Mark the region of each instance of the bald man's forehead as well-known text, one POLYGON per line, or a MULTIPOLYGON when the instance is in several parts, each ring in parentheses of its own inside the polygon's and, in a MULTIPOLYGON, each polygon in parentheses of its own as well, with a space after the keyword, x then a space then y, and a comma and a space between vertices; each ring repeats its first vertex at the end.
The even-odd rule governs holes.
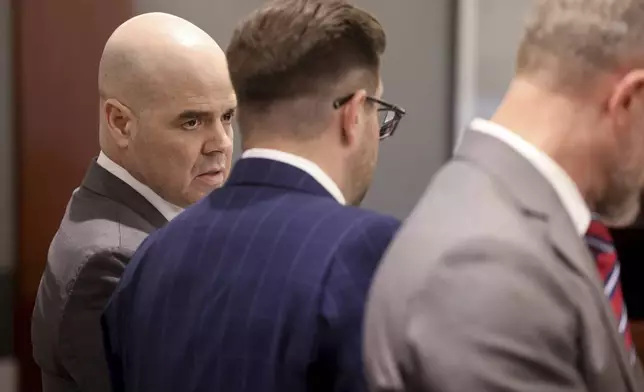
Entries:
POLYGON ((159 106, 167 109, 179 111, 187 110, 191 108, 202 110, 225 111, 230 108, 235 108, 237 105, 236 94, 232 91, 227 94, 191 94, 190 92, 186 92, 170 97, 163 102, 160 102, 159 106))
POLYGON ((132 55, 142 67, 159 69, 157 70, 168 72, 178 71, 183 72, 190 71, 195 72, 213 69, 219 71, 228 69, 225 53, 213 42, 194 43, 193 45, 177 45, 177 41, 170 43, 160 42, 156 42, 150 45, 146 45, 145 49, 140 50, 132 55))
POLYGON ((171 88, 167 85, 165 89, 159 90, 154 99, 148 101, 142 109, 146 114, 163 117, 168 122, 177 119, 183 113, 200 113, 207 114, 213 117, 218 117, 232 110, 236 109, 237 105, 236 95, 230 84, 201 84, 199 85, 189 86, 183 85, 176 88, 171 88))
POLYGON ((225 59, 220 59, 216 56, 199 54, 192 56, 174 56, 169 54, 164 61, 147 61, 141 63, 141 68, 137 77, 145 87, 130 92, 136 96, 136 101, 147 101, 158 105, 165 101, 193 99, 195 97, 204 97, 210 100, 228 99, 233 93, 233 88, 225 59))
POLYGON ((155 95, 157 99, 170 100, 187 100, 204 99, 209 101, 230 99, 234 94, 234 90, 231 82, 228 73, 213 69, 206 72, 192 73, 188 71, 183 74, 166 75, 160 74, 152 79, 150 89, 156 91, 155 95))

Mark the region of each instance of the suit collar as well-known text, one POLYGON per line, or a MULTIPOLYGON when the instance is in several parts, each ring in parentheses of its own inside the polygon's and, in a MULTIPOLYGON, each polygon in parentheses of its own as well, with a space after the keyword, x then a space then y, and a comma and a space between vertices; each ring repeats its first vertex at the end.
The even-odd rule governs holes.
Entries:
POLYGON ((96 161, 98 165, 99 165, 128 185, 142 195, 151 204, 169 221, 171 220, 184 210, 183 209, 165 200, 148 186, 139 181, 124 168, 112 160, 105 154, 101 151, 96 161))
POLYGON ((634 383, 629 356, 624 347, 622 338, 617 329, 615 317, 607 302, 595 262, 552 186, 530 162, 505 143, 491 136, 478 132, 466 132, 455 154, 455 159, 472 163, 487 173, 499 186, 503 187, 526 216, 541 222, 548 240, 574 270, 585 278, 593 287, 592 293, 599 309, 601 309, 603 323, 611 332, 612 347, 617 351, 621 366, 634 390, 634 383))
POLYGON ((346 199, 337 185, 332 178, 325 173, 317 164, 303 157, 275 149, 257 148, 247 149, 240 158, 263 158, 278 161, 295 167, 307 173, 318 182, 342 205, 346 204, 346 199))
POLYGON ((138 214, 155 227, 159 228, 166 224, 168 221, 148 200, 126 183, 102 167, 93 159, 82 182, 81 186, 93 192, 115 201, 129 208, 133 211, 138 214))
POLYGON ((579 235, 584 235, 588 229, 591 218, 591 214, 584 199, 575 183, 561 166, 545 153, 516 133, 494 122, 478 118, 473 121, 471 125, 472 130, 486 134, 503 142, 514 150, 532 165, 550 185, 554 190, 564 208, 572 220, 579 235))
POLYGON ((569 216, 565 210, 555 190, 543 175, 537 170, 533 164, 506 143, 495 137, 477 131, 467 131, 455 153, 455 159, 472 162, 492 176, 497 181, 512 195, 515 203, 527 214, 544 219, 549 215, 556 214, 562 214, 567 217, 569 216))
POLYGON ((314 178, 304 171, 292 165, 271 159, 249 157, 238 160, 234 167, 228 180, 225 186, 242 186, 246 185, 257 186, 262 186, 285 189, 298 192, 307 193, 319 196, 333 198, 333 196, 314 178))
MULTIPOLYGON (((512 200, 525 215, 542 222, 549 239, 575 269, 595 282, 600 289, 597 269, 589 251, 560 200, 552 185, 548 182, 530 162, 505 143, 491 136, 477 132, 467 132, 455 155, 455 159, 473 163, 487 173, 500 186, 509 194, 512 200)), ((601 293, 603 297, 603 287, 601 293)))

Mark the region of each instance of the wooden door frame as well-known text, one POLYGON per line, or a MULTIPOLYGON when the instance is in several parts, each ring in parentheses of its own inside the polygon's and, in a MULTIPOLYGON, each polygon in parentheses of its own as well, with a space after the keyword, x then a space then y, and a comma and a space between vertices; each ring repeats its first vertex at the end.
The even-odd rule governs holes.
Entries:
POLYGON ((115 28, 132 15, 132 0, 89 1, 85 0, 12 0, 13 40, 13 88, 15 144, 16 210, 17 246, 16 253, 14 303, 14 350, 19 366, 19 391, 36 392, 41 390, 40 371, 33 361, 30 334, 31 316, 39 280, 45 265, 49 244, 59 224, 72 191, 79 185, 90 159, 98 153, 98 107, 97 78, 98 64, 104 43, 115 28))

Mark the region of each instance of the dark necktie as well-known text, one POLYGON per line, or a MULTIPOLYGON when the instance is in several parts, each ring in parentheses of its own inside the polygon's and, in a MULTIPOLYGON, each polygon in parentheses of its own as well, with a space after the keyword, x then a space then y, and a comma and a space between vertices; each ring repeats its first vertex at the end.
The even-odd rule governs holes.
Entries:
POLYGON ((606 226, 597 219, 593 219, 585 237, 586 242, 594 257, 604 286, 604 292, 618 321, 618 331, 623 337, 626 349, 629 354, 631 360, 635 361, 635 353, 629 326, 626 308, 623 296, 620 279, 620 265, 614 245, 612 237, 606 226))

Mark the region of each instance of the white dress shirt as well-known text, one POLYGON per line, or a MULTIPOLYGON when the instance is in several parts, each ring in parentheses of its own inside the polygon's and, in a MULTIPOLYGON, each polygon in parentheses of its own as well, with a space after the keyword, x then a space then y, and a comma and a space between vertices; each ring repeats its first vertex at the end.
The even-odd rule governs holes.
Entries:
POLYGON ((315 179, 322 186, 342 205, 346 204, 345 198, 337 185, 318 165, 311 161, 302 157, 281 151, 272 149, 254 148, 245 151, 241 157, 242 159, 249 158, 262 158, 281 162, 295 167, 305 172, 315 179))
POLYGON ((97 159, 97 163, 106 170, 127 184, 139 193, 151 204, 169 221, 171 220, 184 210, 183 209, 165 200, 151 189, 147 186, 136 179, 125 169, 113 161, 101 151, 97 159))
POLYGON ((481 119, 475 119, 471 124, 470 129, 479 132, 489 135, 505 143, 515 150, 533 165, 545 178, 553 187, 564 207, 570 216, 580 236, 586 235, 591 219, 591 213, 576 185, 570 177, 553 159, 517 134, 497 124, 487 120, 481 119))

